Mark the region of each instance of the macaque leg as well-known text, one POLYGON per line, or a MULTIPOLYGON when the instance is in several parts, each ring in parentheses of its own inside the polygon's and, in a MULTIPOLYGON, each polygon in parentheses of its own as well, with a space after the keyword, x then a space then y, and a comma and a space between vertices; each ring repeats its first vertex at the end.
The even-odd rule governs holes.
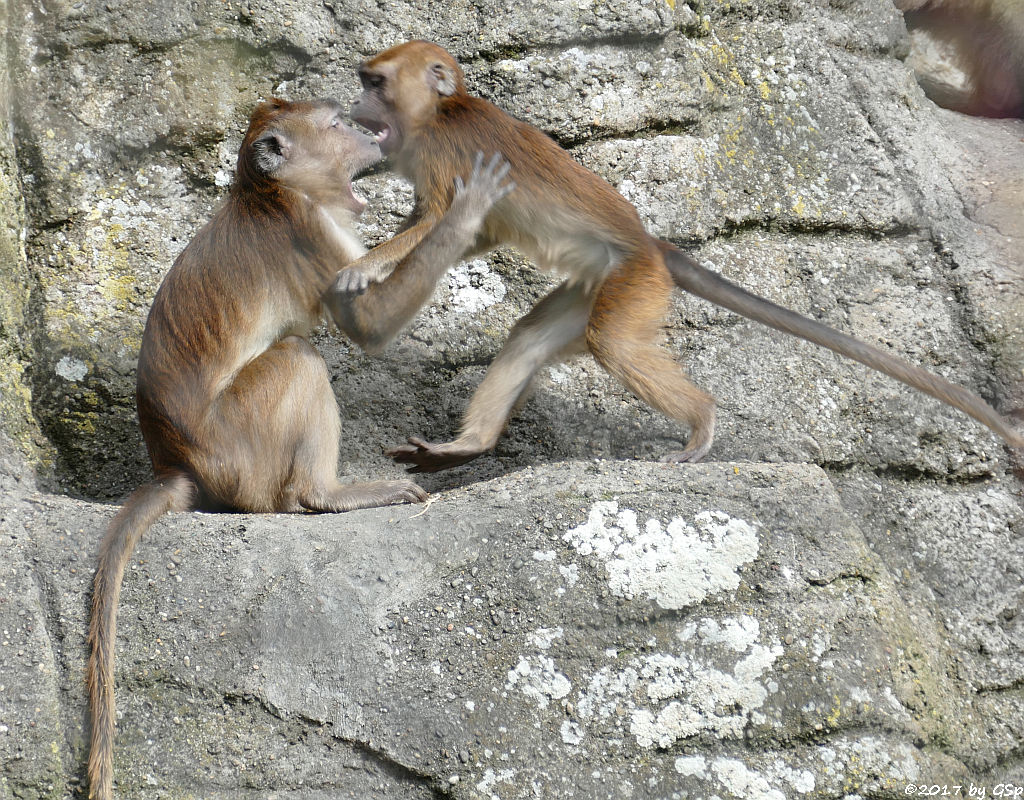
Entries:
POLYGON ((694 385, 686 376, 671 354, 664 349, 661 328, 673 286, 670 273, 660 264, 660 256, 643 254, 623 264, 607 278, 597 295, 586 333, 587 344, 597 361, 637 397, 672 418, 688 423, 692 431, 685 450, 665 455, 662 460, 680 462, 696 462, 709 452, 713 440, 715 411, 713 398, 694 385))
POLYGON ((248 364, 224 392, 209 420, 210 437, 204 452, 211 455, 195 458, 194 468, 206 492, 227 506, 254 512, 291 512, 304 510, 332 512, 426 500, 426 493, 409 480, 380 481, 342 485, 336 476, 340 427, 339 413, 325 363, 308 342, 300 337, 286 337, 248 364))
POLYGON ((413 465, 409 472, 432 472, 465 463, 494 447, 512 411, 528 392, 535 374, 545 363, 569 350, 582 341, 591 307, 592 295, 580 285, 563 284, 538 303, 531 312, 515 325, 504 347, 492 363, 484 379, 473 396, 462 423, 460 435, 453 441, 441 444, 432 444, 414 437, 408 443, 387 453, 398 462, 413 465))

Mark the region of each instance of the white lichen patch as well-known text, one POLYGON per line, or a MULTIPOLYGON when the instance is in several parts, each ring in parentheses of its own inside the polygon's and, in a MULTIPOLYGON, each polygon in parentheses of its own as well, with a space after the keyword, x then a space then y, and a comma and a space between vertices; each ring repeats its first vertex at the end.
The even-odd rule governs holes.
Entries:
POLYGON ((58 362, 55 367, 55 371, 58 376, 66 380, 73 382, 80 382, 85 378, 88 372, 88 368, 86 364, 79 359, 68 356, 63 356, 58 362))
POLYGON ((767 645, 759 642, 759 626, 756 619, 743 616, 722 621, 704 620, 688 638, 684 631, 679 640, 698 637, 700 646, 696 651, 715 659, 716 666, 683 653, 656 653, 632 659, 623 666, 606 666, 594 674, 585 690, 581 691, 577 706, 581 721, 622 720, 641 747, 669 747, 677 741, 708 732, 721 738, 741 738, 746 724, 764 720, 759 711, 770 691, 761 680, 783 651, 780 644, 767 645), (730 670, 721 669, 721 663, 736 659, 730 670), (723 637, 723 631, 732 631, 736 635, 723 637))
POLYGON ((584 729, 577 723, 566 719, 561 726, 560 732, 563 743, 570 745, 577 745, 584 739, 584 729))
POLYGON ((819 782, 829 789, 842 786, 851 771, 880 776, 896 784, 914 782, 922 778, 922 771, 917 760, 918 751, 908 744, 887 742, 879 737, 868 736, 860 739, 840 739, 818 747, 816 754, 821 763, 819 782))
POLYGON ((515 776, 515 771, 510 769, 500 770, 496 772, 492 769, 487 769, 484 773, 482 780, 476 784, 476 790, 489 800, 500 800, 500 797, 493 791, 496 784, 511 782, 515 776))
POLYGON ((565 675, 557 671, 552 658, 540 654, 521 657, 516 667, 507 673, 506 690, 518 689, 526 696, 535 700, 539 708, 545 709, 552 700, 558 700, 567 696, 571 689, 571 683, 565 675))
POLYGON ((765 776, 749 768, 739 759, 717 758, 711 763, 711 772, 724 789, 731 795, 738 798, 757 798, 757 800, 786 800, 786 794, 771 786, 765 776))
POLYGON ((558 569, 568 588, 572 587, 579 581, 579 567, 576 563, 568 565, 559 565, 558 569))
POLYGON ((735 758, 719 757, 710 760, 702 756, 678 757, 673 764, 676 772, 685 777, 695 777, 701 780, 706 788, 712 789, 714 794, 723 794, 747 800, 785 800, 797 794, 805 794, 812 791, 815 786, 815 778, 808 770, 795 770, 779 759, 765 769, 757 770, 735 758))
POLYGON ((563 637, 564 629, 560 626, 553 628, 540 628, 528 634, 526 638, 527 644, 534 646, 539 650, 549 650, 555 639, 563 637))
POLYGON ((681 775, 686 776, 694 776, 700 778, 706 778, 707 774, 707 770, 706 759, 702 756, 691 756, 687 757, 680 757, 675 760, 674 765, 675 770, 681 775))
POLYGON ((567 532, 563 537, 583 556, 593 555, 604 563, 612 592, 621 597, 648 596, 664 608, 677 609, 697 604, 712 594, 735 589, 739 584, 738 567, 755 560, 759 546, 755 529, 748 522, 732 518, 720 511, 703 512, 695 516, 692 525, 676 516, 664 528, 658 519, 648 519, 641 531, 636 511, 626 508, 620 510, 616 501, 602 501, 594 505, 586 522, 567 532))
POLYGON ((564 364, 559 364, 548 367, 548 371, 549 377, 552 383, 558 385, 563 385, 570 381, 572 374, 570 368, 564 364))
POLYGON ((452 308, 458 313, 475 313, 504 300, 506 293, 506 286, 498 275, 492 272, 484 260, 475 260, 457 265, 449 274, 449 284, 452 308))

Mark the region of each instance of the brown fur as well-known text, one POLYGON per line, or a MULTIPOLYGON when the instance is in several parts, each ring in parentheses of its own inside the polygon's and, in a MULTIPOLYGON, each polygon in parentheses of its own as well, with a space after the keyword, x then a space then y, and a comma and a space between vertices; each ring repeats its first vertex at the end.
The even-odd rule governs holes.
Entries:
POLYGON ((399 461, 412 465, 412 471, 433 471, 468 461, 494 446, 514 406, 522 400, 537 369, 547 361, 588 348, 602 366, 645 402, 692 427, 690 439, 684 451, 667 455, 667 461, 696 461, 709 451, 714 433, 714 400, 691 383, 659 341, 659 326, 666 312, 673 283, 750 318, 810 340, 865 363, 965 411, 991 427, 1015 447, 1024 446, 1024 439, 978 396, 856 340, 763 300, 713 274, 670 245, 650 237, 633 207, 601 178, 582 167, 546 135, 465 91, 461 69, 449 53, 429 42, 413 41, 386 50, 359 67, 364 90, 353 106, 352 118, 382 135, 381 145, 399 171, 415 183, 416 203, 402 247, 410 248, 435 225, 450 199, 452 178, 464 170, 475 152, 501 151, 509 161, 517 188, 487 215, 473 251, 482 251, 504 243, 514 245, 544 268, 566 272, 568 280, 517 324, 471 401, 456 441, 434 445, 416 437, 390 454, 399 461))
POLYGON ((910 30, 920 30, 929 37, 949 45, 956 63, 967 74, 967 86, 955 86, 928 70, 918 72, 918 79, 928 96, 939 105, 962 113, 992 117, 1024 117, 1024 5, 1018 0, 896 0, 896 6, 904 11, 906 23, 910 30))
POLYGON ((341 485, 336 476, 340 422, 325 363, 304 337, 322 316, 321 296, 342 266, 364 253, 349 229, 362 204, 352 195, 349 180, 354 172, 380 158, 374 141, 340 124, 335 102, 289 103, 277 100, 257 107, 240 150, 236 178, 225 205, 178 257, 157 293, 144 331, 137 374, 137 399, 140 424, 157 479, 134 492, 111 523, 102 543, 94 584, 89 639, 88 685, 92 718, 89 765, 90 798, 112 799, 112 754, 115 723, 114 666, 117 608, 122 578, 131 553, 145 530, 164 512, 194 508, 256 512, 339 511, 426 499, 424 491, 408 480, 341 485))

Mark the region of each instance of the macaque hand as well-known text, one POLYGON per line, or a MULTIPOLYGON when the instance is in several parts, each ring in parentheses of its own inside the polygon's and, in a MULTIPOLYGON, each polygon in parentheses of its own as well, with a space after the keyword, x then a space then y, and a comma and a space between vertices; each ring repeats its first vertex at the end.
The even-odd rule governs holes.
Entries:
POLYGON ((333 293, 344 295, 360 295, 366 292, 370 282, 370 278, 368 274, 357 268, 353 267, 347 267, 339 271, 333 284, 329 291, 333 293))
POLYGON ((472 172, 467 183, 458 175, 454 180, 455 193, 452 203, 452 208, 482 220, 494 205, 517 187, 514 181, 506 180, 511 168, 500 152, 494 153, 489 162, 484 166, 484 155, 482 151, 477 151, 472 172))
POLYGON ((386 455, 401 464, 410 465, 406 471, 412 473, 435 472, 463 464, 480 456, 484 451, 477 447, 462 445, 458 441, 439 444, 432 444, 416 437, 409 437, 406 444, 387 451, 386 455))

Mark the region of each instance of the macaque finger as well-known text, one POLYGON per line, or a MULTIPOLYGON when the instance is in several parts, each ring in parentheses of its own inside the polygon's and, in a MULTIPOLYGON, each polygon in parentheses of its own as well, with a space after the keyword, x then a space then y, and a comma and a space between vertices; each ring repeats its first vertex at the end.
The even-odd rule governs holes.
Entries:
POLYGON ((417 484, 409 480, 399 480, 392 483, 395 488, 395 493, 393 496, 393 502, 420 503, 424 502, 429 498, 429 494, 417 484))
POLYGON ((343 294, 352 295, 360 295, 366 292, 369 285, 369 278, 365 273, 357 269, 346 268, 340 271, 333 285, 333 291, 343 294))
POLYGON ((477 150, 475 157, 471 176, 475 179, 480 175, 481 169, 483 163, 484 155, 483 151, 477 150))
POLYGON ((414 454, 429 450, 430 444, 416 437, 409 437, 406 444, 393 448, 385 453, 386 456, 402 463, 411 463, 413 459, 414 454))
POLYGON ((495 175, 495 179, 499 181, 505 178, 509 173, 511 169, 511 164, 507 161, 503 161, 500 167, 495 175))
POLYGON ((426 502, 430 497, 429 493, 424 490, 415 483, 411 483, 411 485, 405 492, 408 502, 421 503, 426 502))

